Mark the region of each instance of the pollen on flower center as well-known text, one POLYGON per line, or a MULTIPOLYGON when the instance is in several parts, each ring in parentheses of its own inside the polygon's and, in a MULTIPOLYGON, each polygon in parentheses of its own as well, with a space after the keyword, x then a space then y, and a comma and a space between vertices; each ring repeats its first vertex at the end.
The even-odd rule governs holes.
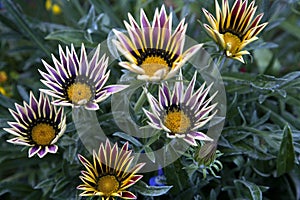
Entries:
MULTIPOLYGON (((239 49, 241 45, 241 39, 237 36, 229 32, 226 32, 224 35, 224 39, 226 46, 226 51, 227 49, 230 53, 234 54, 239 51, 239 49)), ((227 56, 232 56, 230 55, 229 55, 227 56)))
POLYGON ((190 119, 183 111, 179 110, 174 110, 168 112, 164 119, 164 125, 173 133, 177 133, 181 134, 186 132, 191 125, 191 123, 190 119))
POLYGON ((78 83, 74 83, 67 88, 67 93, 69 100, 76 104, 84 104, 88 102, 91 98, 92 96, 92 92, 90 87, 88 84, 84 83, 76 82, 78 83))
POLYGON ((103 192, 105 196, 110 196, 112 193, 117 192, 120 186, 120 185, 115 176, 109 175, 108 175, 101 177, 97 182, 97 189, 99 192, 103 192))
POLYGON ((155 72, 159 71, 157 70, 162 70, 164 69, 166 74, 169 70, 168 64, 163 58, 156 56, 150 56, 152 57, 147 57, 142 63, 140 66, 144 70, 146 75, 153 76, 155 72))
POLYGON ((32 139, 36 144, 41 145, 50 145, 51 141, 55 138, 56 132, 53 126, 50 125, 45 123, 40 123, 38 124, 32 128, 31 135, 32 139))

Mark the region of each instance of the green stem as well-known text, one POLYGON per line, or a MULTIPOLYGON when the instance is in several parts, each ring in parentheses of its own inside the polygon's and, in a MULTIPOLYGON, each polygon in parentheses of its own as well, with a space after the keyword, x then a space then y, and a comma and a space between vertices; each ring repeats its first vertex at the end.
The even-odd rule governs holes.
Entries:
POLYGON ((223 68, 224 65, 225 67, 226 59, 227 61, 226 57, 225 53, 221 55, 218 59, 217 65, 220 72, 220 74, 223 68))
POLYGON ((140 110, 147 98, 145 90, 143 90, 142 93, 136 103, 134 107, 134 112, 136 113, 140 110))

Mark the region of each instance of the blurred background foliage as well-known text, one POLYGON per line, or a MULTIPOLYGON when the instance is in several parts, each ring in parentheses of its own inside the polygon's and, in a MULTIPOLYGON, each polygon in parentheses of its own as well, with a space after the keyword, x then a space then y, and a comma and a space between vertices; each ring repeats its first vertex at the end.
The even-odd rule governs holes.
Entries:
MULTIPOLYGON (((156 176, 156 172, 144 174, 143 180, 132 189, 139 199, 211 199, 300 199, 300 94, 300 2, 296 0, 257 0, 258 12, 265 12, 263 20, 269 22, 259 39, 248 47, 252 54, 246 58, 246 65, 228 59, 222 71, 227 97, 227 113, 225 126, 218 144, 218 150, 224 154, 217 159, 223 163, 223 168, 220 172, 216 171, 217 179, 210 172, 204 180, 202 168, 193 164, 193 152, 163 169, 167 186, 153 187, 145 185, 151 177, 156 176)), ((14 108, 14 103, 27 102, 30 89, 36 94, 42 86, 38 69, 44 70, 41 59, 51 62, 51 54, 58 55, 58 44, 80 46, 82 42, 91 49, 107 39, 113 28, 124 29, 123 21, 128 19, 127 15, 129 11, 138 20, 140 8, 144 8, 147 15, 152 16, 155 8, 164 3, 174 11, 174 25, 185 16, 188 23, 187 35, 200 43, 205 43, 204 47, 214 56, 217 48, 200 25, 205 21, 201 8, 204 7, 214 13, 214 1, 190 0, 168 0, 164 1, 128 0, 121 1, 111 0, 48 0, 44 1, 22 0, 0 0, 0 139, 0 199, 80 199, 76 186, 80 184, 78 176, 82 168, 76 157, 77 153, 86 151, 81 144, 73 124, 70 112, 68 112, 68 125, 66 133, 58 142, 60 149, 56 155, 48 155, 42 159, 35 157, 28 159, 26 148, 6 143, 11 136, 1 128, 8 126, 7 121, 13 120, 7 109, 14 108)), ((98 120, 108 135, 119 130, 111 124, 113 120, 110 110, 110 104, 108 100, 101 104, 98 120)), ((114 83, 121 77, 120 67, 115 63, 111 68, 113 76, 110 81, 114 83)), ((193 71, 186 76, 192 76, 193 71)), ((115 134, 113 139, 118 140, 115 134)))

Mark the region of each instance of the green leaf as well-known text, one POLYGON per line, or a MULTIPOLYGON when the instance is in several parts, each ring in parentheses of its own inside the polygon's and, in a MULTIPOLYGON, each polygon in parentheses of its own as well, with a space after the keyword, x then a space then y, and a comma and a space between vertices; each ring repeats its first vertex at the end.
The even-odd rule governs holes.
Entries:
POLYGON ((116 132, 112 135, 115 136, 125 139, 125 140, 130 142, 134 145, 138 147, 142 147, 143 145, 136 139, 130 135, 127 134, 122 132, 116 132))
POLYGON ((134 185, 134 189, 139 193, 145 196, 160 196, 167 193, 173 186, 150 186, 145 183, 146 182, 140 181, 134 185))
MULTIPOLYGON (((248 181, 240 180, 234 180, 234 184, 237 185, 240 183, 247 187, 248 191, 249 189, 250 195, 252 200, 261 200, 262 198, 262 192, 260 188, 260 187, 253 183, 248 181)), ((245 198, 244 194, 243 197, 245 198)))
POLYGON ((288 125, 286 125, 283 131, 283 136, 279 152, 277 158, 277 176, 280 176, 285 173, 288 172, 293 169, 294 166, 295 154, 293 143, 292 131, 288 125))
POLYGON ((155 156, 153 151, 150 146, 144 146, 144 149, 147 156, 154 164, 155 162, 155 156))
POLYGON ((79 46, 83 43, 87 44, 87 46, 91 45, 92 47, 92 42, 89 37, 88 39, 85 31, 73 29, 69 29, 67 30, 61 30, 53 32, 48 35, 47 35, 45 39, 52 40, 57 40, 62 42, 66 44, 70 44, 71 43, 75 45, 75 46, 79 46))

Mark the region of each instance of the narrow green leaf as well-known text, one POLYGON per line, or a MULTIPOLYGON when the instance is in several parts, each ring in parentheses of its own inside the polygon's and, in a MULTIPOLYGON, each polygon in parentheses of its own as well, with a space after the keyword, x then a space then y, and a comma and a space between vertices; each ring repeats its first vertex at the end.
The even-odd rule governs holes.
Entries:
POLYGON ((160 196, 167 193, 173 186, 150 186, 145 183, 146 182, 140 181, 134 185, 134 189, 139 193, 145 196, 160 196))
POLYGON ((115 136, 116 136, 124 139, 130 142, 136 146, 139 147, 143 146, 139 141, 130 135, 127 134, 122 132, 116 132, 112 135, 115 136))
POLYGON ((150 148, 152 147, 146 146, 145 145, 144 149, 147 156, 154 164, 155 162, 155 156, 153 150, 150 148))
POLYGON ((86 37, 86 32, 81 30, 69 29, 67 30, 61 30, 53 32, 48 35, 47 35, 45 39, 52 40, 57 40, 62 42, 66 44, 71 44, 72 42, 75 46, 79 46, 83 43, 87 44, 87 46, 93 42, 86 37))
POLYGON ((285 173, 290 171, 294 167, 295 153, 293 143, 292 131, 288 125, 286 125, 283 131, 283 136, 279 152, 277 158, 277 176, 280 176, 285 173))
POLYGON ((43 38, 35 33, 34 30, 31 29, 28 23, 25 19, 25 17, 20 11, 17 4, 13 1, 11 0, 7 0, 3 2, 5 7, 10 14, 12 15, 15 20, 15 24, 19 27, 19 30, 22 30, 23 35, 28 38, 35 42, 38 47, 47 55, 51 55, 50 54, 48 50, 44 45, 44 43, 43 38))
MULTIPOLYGON (((248 181, 240 180, 234 180, 234 184, 237 185, 239 183, 244 184, 242 185, 246 186, 250 193, 251 197, 252 200, 261 200, 262 198, 262 193, 260 187, 253 183, 248 181)), ((244 195, 243 197, 245 197, 244 195)))

